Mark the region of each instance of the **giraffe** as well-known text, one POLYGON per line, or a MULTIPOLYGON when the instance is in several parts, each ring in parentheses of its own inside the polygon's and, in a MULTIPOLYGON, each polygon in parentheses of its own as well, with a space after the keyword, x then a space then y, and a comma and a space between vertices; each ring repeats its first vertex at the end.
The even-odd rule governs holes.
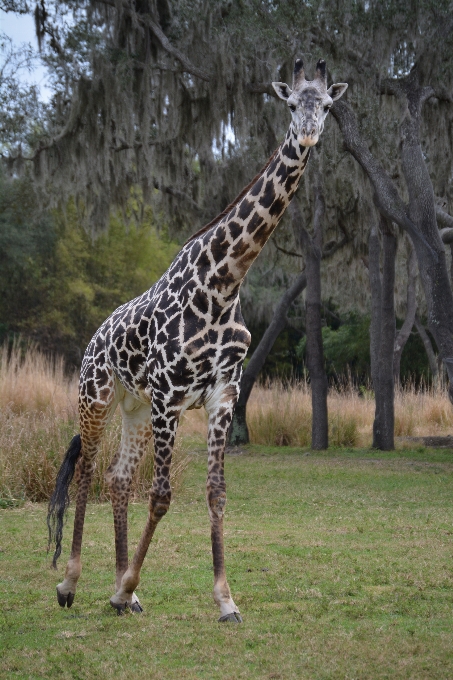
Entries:
POLYGON ((64 579, 57 587, 57 600, 62 607, 72 605, 81 571, 81 545, 88 491, 96 456, 104 430, 119 403, 122 414, 122 433, 120 446, 106 472, 113 510, 116 554, 116 591, 109 601, 120 615, 127 609, 141 613, 142 607, 135 593, 143 561, 158 523, 167 512, 171 502, 170 469, 173 445, 179 420, 186 409, 205 407, 208 414, 208 466, 206 496, 210 521, 214 572, 214 599, 220 610, 220 621, 242 622, 242 618, 230 592, 224 565, 223 523, 226 501, 226 487, 224 473, 224 452, 227 434, 239 392, 242 367, 251 339, 241 314, 239 292, 244 277, 277 225, 297 188, 309 157, 310 148, 317 143, 330 107, 347 90, 347 84, 339 83, 327 88, 326 65, 322 59, 317 63, 314 81, 306 80, 302 59, 296 59, 294 68, 292 89, 285 83, 272 83, 277 95, 288 104, 291 120, 286 136, 260 172, 226 209, 187 241, 165 274, 145 293, 115 310, 97 331, 88 346, 82 362, 79 389, 80 434, 73 438, 58 474, 48 513, 49 543, 55 541, 54 568, 60 555, 64 514, 69 502, 68 488, 76 469, 78 480, 72 547, 64 579), (128 560, 127 508, 131 481, 138 464, 152 436, 154 445, 154 469, 146 524, 132 560, 128 560))

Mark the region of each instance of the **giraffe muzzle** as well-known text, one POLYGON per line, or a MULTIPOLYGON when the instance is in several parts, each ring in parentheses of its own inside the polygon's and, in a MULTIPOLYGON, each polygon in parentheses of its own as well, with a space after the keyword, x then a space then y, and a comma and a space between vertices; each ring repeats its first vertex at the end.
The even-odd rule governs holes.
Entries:
POLYGON ((309 147, 314 146, 318 142, 319 136, 318 124, 305 124, 301 129, 297 139, 299 144, 305 147, 309 147))

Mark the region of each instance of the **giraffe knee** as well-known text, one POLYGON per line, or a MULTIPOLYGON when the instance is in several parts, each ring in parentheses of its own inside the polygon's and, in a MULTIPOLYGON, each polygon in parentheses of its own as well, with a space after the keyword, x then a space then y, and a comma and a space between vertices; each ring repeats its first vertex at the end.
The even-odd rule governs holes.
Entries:
POLYGON ((128 494, 129 492, 131 481, 131 477, 128 475, 121 474, 117 471, 109 467, 105 473, 104 478, 111 491, 117 495, 128 494))
POLYGON ((208 489, 207 498, 208 496, 208 507, 211 515, 219 519, 223 518, 225 511, 227 499, 225 491, 212 490, 208 489))
POLYGON ((150 514, 154 519, 157 522, 166 514, 170 506, 171 500, 171 492, 163 493, 161 492, 151 491, 150 498, 149 506, 150 514))

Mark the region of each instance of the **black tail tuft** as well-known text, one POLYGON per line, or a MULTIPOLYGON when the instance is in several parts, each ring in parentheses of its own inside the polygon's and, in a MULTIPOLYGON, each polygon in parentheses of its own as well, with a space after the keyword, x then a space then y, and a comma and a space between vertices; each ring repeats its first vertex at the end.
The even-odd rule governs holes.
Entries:
POLYGON ((55 542, 56 549, 53 557, 52 566, 56 569, 57 565, 57 561, 61 553, 61 545, 63 532, 64 518, 70 502, 69 493, 69 487, 73 478, 76 464, 81 452, 81 439, 80 435, 76 435, 72 439, 62 464, 57 475, 55 489, 49 502, 47 519, 47 523, 49 534, 48 551, 52 542, 55 542))

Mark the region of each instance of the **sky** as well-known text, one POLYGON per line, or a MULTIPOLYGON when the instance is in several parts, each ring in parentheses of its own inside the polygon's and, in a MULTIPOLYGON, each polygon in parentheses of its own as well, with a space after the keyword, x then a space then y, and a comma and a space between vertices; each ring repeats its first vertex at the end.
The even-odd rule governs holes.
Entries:
MULTIPOLYGON (((30 15, 16 15, 12 13, 6 13, 0 10, 0 30, 12 39, 15 45, 19 46, 23 43, 30 43, 33 48, 37 50, 37 40, 35 35, 34 18, 30 15)), ((46 80, 47 76, 45 68, 37 61, 35 69, 30 73, 24 69, 20 74, 20 78, 25 82, 38 84, 40 88, 42 99, 46 101, 50 98, 51 92, 46 86, 46 80)))

